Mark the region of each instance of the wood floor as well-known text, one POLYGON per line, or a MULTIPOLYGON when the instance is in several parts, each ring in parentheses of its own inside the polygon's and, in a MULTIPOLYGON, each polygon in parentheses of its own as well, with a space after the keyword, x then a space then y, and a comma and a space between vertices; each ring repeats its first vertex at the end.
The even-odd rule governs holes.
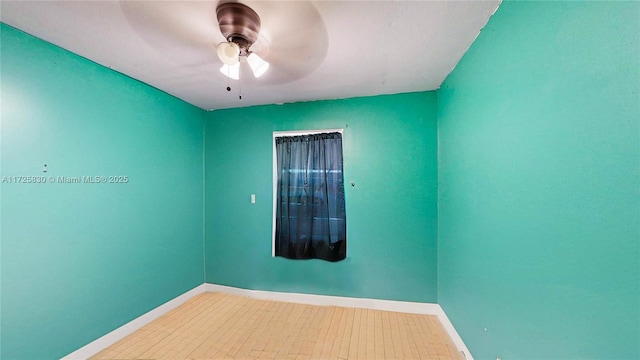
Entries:
POLYGON ((151 323, 95 355, 92 359, 464 359, 458 352, 436 316, 330 306, 319 306, 260 300, 221 293, 205 293, 195 297, 151 323))

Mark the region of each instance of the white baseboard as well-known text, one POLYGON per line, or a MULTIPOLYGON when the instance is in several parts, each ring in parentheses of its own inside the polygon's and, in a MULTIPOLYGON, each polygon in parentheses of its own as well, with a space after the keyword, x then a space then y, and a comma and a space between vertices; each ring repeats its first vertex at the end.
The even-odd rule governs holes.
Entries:
POLYGON ((390 311, 431 315, 436 315, 459 351, 463 353, 466 359, 473 360, 472 356, 443 310, 438 304, 386 300, 320 295, 266 291, 245 289, 208 283, 205 283, 171 300, 71 353, 60 360, 83 360, 92 356, 175 308, 197 295, 206 292, 221 292, 249 297, 257 299, 269 300, 326 306, 336 306, 390 311))
POLYGON ((473 360, 473 357, 452 324, 439 304, 387 300, 320 295, 266 291, 245 289, 208 283, 205 283, 205 292, 221 292, 249 297, 259 299, 298 303, 325 306, 336 306, 379 310, 429 315, 436 315, 451 338, 458 351, 463 353, 466 359, 473 360))
POLYGON ((151 322, 156 319, 182 304, 191 298, 199 294, 204 293, 206 288, 205 284, 201 284, 195 288, 188 291, 131 321, 101 337, 62 358, 61 360, 82 360, 87 359, 151 322))
POLYGON ((439 305, 431 303, 427 303, 396 301, 364 298, 356 298, 335 296, 295 293, 291 293, 244 289, 214 284, 206 283, 205 291, 210 292, 221 292, 245 296, 258 299, 326 306, 336 306, 391 311, 409 313, 436 315, 442 311, 439 305))
POLYGON ((474 360, 473 357, 460 336, 442 308, 438 305, 436 305, 440 308, 440 312, 437 315, 441 323, 448 334, 451 338, 458 351, 464 355, 465 359, 474 360))

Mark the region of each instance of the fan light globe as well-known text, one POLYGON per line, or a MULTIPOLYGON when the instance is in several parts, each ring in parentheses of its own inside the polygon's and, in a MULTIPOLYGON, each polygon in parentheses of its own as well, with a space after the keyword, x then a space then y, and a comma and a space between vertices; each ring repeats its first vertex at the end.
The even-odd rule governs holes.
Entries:
POLYGON ((248 62, 253 72, 255 77, 257 78, 261 76, 266 72, 269 67, 269 63, 265 61, 257 55, 255 53, 251 53, 247 58, 247 62, 248 62))
POLYGON ((239 80, 239 74, 240 64, 241 63, 237 62, 236 63, 231 65, 225 64, 220 68, 220 72, 226 76, 230 78, 235 80, 239 80))
POLYGON ((217 54, 219 58, 224 64, 228 65, 232 65, 238 63, 239 59, 240 49, 238 45, 232 42, 223 42, 217 45, 217 54))

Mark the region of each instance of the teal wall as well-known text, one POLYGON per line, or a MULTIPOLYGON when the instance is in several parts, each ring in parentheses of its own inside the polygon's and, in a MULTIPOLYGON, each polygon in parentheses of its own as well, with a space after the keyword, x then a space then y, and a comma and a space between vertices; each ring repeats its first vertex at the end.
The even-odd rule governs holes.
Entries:
POLYGON ((125 175, 130 179, 128 184, 2 184, 1 270, 2 334, 2 359, 40 359, 59 358, 203 282, 203 119, 205 112, 164 93, 1 24, 1 176, 38 175, 56 176, 125 175), (50 170, 45 175, 42 170, 45 162, 50 170))
POLYGON ((206 282, 252 289, 358 297, 436 302, 437 216, 437 189, 436 92, 408 94, 266 106, 214 111, 209 114, 205 132, 206 166, 205 194, 206 282), (325 129, 344 128, 343 143, 347 217, 347 259, 337 263, 315 260, 298 261, 271 257, 272 215, 272 131, 325 129), (256 194, 256 204, 250 204, 250 194, 256 194), (355 187, 348 185, 353 180, 355 187))
POLYGON ((504 2, 438 92, 439 170, 439 261, 438 299, 473 354, 479 359, 640 359, 640 218, 640 2, 504 2))

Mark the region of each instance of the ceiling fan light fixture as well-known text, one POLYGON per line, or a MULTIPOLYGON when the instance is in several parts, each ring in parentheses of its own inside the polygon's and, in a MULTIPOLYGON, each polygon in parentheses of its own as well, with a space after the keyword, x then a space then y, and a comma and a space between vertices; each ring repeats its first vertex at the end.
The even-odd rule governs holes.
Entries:
POLYGON ((226 76, 230 78, 235 80, 239 80, 240 61, 239 63, 239 61, 234 64, 225 64, 220 68, 220 72, 226 76))
POLYGON ((261 76, 266 72, 269 67, 269 63, 265 61, 256 54, 254 53, 250 53, 247 58, 247 62, 248 62, 252 70, 255 77, 257 78, 261 76))
POLYGON ((219 58, 223 63, 227 65, 231 65, 235 64, 239 62, 240 48, 236 43, 232 42, 223 42, 218 45, 216 50, 219 58))
POLYGON ((250 48, 258 39, 260 28, 260 18, 254 10, 243 4, 233 1, 221 0, 216 9, 216 13, 220 30, 227 42, 220 43, 217 47, 217 54, 221 61, 225 64, 220 70, 222 73, 230 78, 239 80, 240 57, 245 57, 253 73, 256 78, 262 76, 269 69, 269 64, 257 55, 251 52, 250 48))

